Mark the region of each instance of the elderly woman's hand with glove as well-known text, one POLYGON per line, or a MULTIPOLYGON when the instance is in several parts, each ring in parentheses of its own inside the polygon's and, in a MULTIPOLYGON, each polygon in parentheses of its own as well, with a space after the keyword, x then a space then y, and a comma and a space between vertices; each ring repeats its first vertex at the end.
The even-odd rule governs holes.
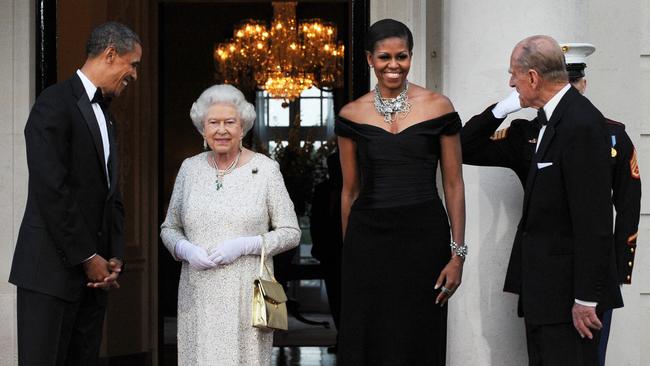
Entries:
POLYGON ((226 240, 212 250, 210 256, 205 249, 194 244, 186 240, 182 240, 177 243, 175 250, 175 254, 179 259, 187 261, 194 270, 205 270, 213 268, 219 265, 225 265, 230 264, 240 257, 246 255, 257 255, 261 253, 262 237, 259 235, 250 237, 240 237, 226 240))
POLYGON ((216 265, 225 265, 230 264, 240 257, 246 255, 259 255, 261 252, 262 240, 262 236, 258 235, 259 236, 243 237, 229 239, 221 243, 215 248, 211 252, 208 258, 216 265))

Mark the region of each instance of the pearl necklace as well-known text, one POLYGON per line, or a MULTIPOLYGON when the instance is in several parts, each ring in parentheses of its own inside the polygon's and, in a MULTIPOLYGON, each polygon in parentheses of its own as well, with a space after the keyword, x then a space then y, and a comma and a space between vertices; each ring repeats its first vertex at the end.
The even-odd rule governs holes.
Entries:
POLYGON ((384 121, 390 125, 394 121, 399 117, 403 120, 409 114, 412 104, 408 102, 408 98, 407 93, 409 84, 406 80, 404 88, 396 98, 382 98, 379 87, 377 83, 374 89, 374 105, 379 114, 383 115, 384 121), (395 116, 393 119, 393 112, 395 116))
POLYGON ((216 190, 220 190, 223 186, 223 182, 224 176, 232 172, 236 168, 241 155, 241 150, 239 150, 238 153, 233 161, 226 169, 222 170, 218 167, 216 160, 216 154, 213 153, 209 159, 209 163, 216 171, 216 178, 215 182, 216 186, 216 190))

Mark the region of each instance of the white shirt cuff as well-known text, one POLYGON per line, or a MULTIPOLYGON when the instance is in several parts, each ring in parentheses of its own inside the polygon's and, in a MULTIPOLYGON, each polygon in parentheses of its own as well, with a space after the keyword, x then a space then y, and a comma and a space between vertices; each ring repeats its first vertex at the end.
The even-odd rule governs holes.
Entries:
POLYGON ((582 301, 582 300, 575 299, 575 303, 579 304, 580 305, 591 307, 595 307, 597 306, 597 302, 582 301))
POLYGON ((97 255, 96 253, 92 255, 83 261, 84 262, 86 262, 96 256, 97 255))

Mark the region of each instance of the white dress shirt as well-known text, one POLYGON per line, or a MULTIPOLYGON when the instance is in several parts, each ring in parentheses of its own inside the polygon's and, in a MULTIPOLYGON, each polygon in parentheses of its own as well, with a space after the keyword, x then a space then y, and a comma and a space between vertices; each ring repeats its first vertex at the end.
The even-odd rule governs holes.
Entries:
MULTIPOLYGON (((563 88, 554 95, 543 107, 543 109, 547 118, 547 121, 550 121, 552 114, 562 98, 570 88, 572 84, 566 84, 563 88)), ((542 125, 538 135, 536 147, 536 152, 539 146, 546 128, 546 125, 542 125)))
MULTIPOLYGON (((107 128, 107 122, 104 114, 98 103, 91 103, 99 128, 102 140, 107 181, 108 186, 110 187, 110 181, 108 171, 108 160, 110 153, 110 146, 107 128)), ((81 80, 89 99, 92 100, 95 94, 97 87, 79 70, 75 71, 81 80)))

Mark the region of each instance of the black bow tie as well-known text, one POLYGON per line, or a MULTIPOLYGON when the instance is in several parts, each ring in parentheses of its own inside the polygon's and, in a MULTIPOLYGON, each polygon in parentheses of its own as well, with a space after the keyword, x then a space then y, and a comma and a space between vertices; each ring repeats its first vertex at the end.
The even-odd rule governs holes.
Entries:
POLYGON ((543 108, 540 108, 538 109, 537 118, 540 125, 545 126, 548 122, 547 117, 543 108))
POLYGON ((109 98, 105 98, 100 88, 97 88, 95 93, 91 101, 91 105, 93 103, 97 103, 103 109, 101 110, 106 110, 108 107, 110 103, 110 99, 109 98))

